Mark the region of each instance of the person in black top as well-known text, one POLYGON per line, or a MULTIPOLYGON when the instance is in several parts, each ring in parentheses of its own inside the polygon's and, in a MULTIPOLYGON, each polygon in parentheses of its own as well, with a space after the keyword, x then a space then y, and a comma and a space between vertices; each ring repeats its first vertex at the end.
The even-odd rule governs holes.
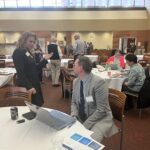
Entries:
POLYGON ((51 65, 52 81, 52 85, 56 87, 59 86, 59 81, 60 71, 61 61, 62 55, 60 47, 56 44, 57 40, 56 37, 51 37, 51 42, 48 46, 48 53, 53 53, 53 56, 49 59, 51 59, 51 65))
POLYGON ((49 59, 52 55, 53 54, 48 54, 44 56, 46 57, 42 59, 38 65, 36 64, 33 52, 34 46, 36 42, 37 38, 35 34, 31 32, 24 32, 20 38, 18 42, 17 47, 13 53, 13 60, 17 73, 17 85, 23 87, 25 87, 28 91, 28 92, 32 93, 32 103, 38 106, 42 106, 44 102, 40 84, 40 82, 38 74, 38 68, 41 68, 47 64, 47 59, 49 59))

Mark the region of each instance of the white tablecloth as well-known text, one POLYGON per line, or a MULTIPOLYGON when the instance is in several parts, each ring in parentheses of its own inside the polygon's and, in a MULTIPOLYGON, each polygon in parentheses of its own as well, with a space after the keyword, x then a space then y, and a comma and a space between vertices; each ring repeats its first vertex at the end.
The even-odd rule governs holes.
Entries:
POLYGON ((16 69, 14 68, 0 68, 0 87, 4 87, 3 86, 11 83, 13 78, 14 73, 16 73, 16 69))
MULTIPOLYGON (((68 68, 68 61, 70 60, 74 60, 72 59, 61 59, 61 67, 65 67, 68 68)), ((50 69, 51 63, 50 65, 50 60, 48 60, 48 64, 46 66, 47 69, 48 67, 49 71, 47 71, 43 74, 47 77, 49 77, 49 76, 51 73, 50 69)))
MULTIPOLYGON (((137 63, 139 60, 143 60, 143 57, 145 56, 141 55, 136 55, 137 57, 137 63)), ((124 61, 126 64, 126 60, 124 55, 124 61)))
POLYGON ((93 62, 97 61, 98 57, 98 55, 83 55, 87 57, 93 62))
MULTIPOLYGON (((71 127, 67 127, 59 131, 57 131, 50 127, 35 119, 29 121, 27 120, 26 119, 24 123, 17 124, 17 122, 13 120, 11 120, 10 115, 10 107, 4 107, 0 108, 0 150, 63 150, 62 146, 62 142, 63 144, 65 138, 75 133, 79 133, 90 137, 91 133, 90 131, 84 128, 82 124, 80 124, 77 120, 71 127)), ((19 119, 22 119, 22 114, 28 111, 28 107, 18 107, 19 117, 19 119)))
POLYGON ((136 55, 137 57, 137 61, 142 60, 143 60, 143 55, 136 55))
MULTIPOLYGON (((108 71, 99 72, 97 68, 93 68, 92 71, 92 73, 98 76, 99 76, 107 82, 109 88, 113 88, 118 90, 121 91, 123 82, 124 82, 125 78, 126 77, 117 77, 113 78, 108 76, 108 71)), ((111 70, 111 75, 118 73, 120 73, 120 71, 111 70)))
POLYGON ((13 59, 11 57, 10 59, 8 58, 4 59, 0 59, 1 60, 5 60, 5 63, 13 63, 13 59))
MULTIPOLYGON (((66 67, 67 69, 68 65, 68 61, 70 60, 74 60, 72 59, 61 59, 61 67, 66 67)), ((47 64, 50 68, 50 60, 48 60, 48 64, 47 64)))

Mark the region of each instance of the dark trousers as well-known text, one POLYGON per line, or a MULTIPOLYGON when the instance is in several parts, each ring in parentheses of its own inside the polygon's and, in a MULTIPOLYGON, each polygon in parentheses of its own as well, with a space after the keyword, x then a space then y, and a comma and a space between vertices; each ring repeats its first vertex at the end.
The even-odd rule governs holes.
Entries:
MULTIPOLYGON (((133 108, 133 96, 129 95, 127 95, 125 106, 125 110, 127 110, 133 108)), ((126 91, 130 93, 137 94, 139 93, 130 89, 126 86, 123 85, 122 90, 122 91, 126 91)))

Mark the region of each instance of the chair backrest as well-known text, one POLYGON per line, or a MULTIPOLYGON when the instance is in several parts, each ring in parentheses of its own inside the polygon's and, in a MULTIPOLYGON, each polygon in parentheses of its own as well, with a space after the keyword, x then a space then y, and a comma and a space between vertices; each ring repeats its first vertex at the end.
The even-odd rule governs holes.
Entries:
POLYGON ((137 62, 143 66, 141 67, 146 67, 147 63, 147 61, 145 60, 140 60, 137 62))
POLYGON ((150 63, 150 55, 145 55, 143 56, 143 60, 144 60, 148 63, 150 63))
POLYGON ((15 73, 13 77, 13 85, 16 86, 17 86, 17 73, 15 73))
POLYGON ((0 68, 5 68, 5 60, 0 60, 0 68))
POLYGON ((72 79, 68 72, 67 73, 67 69, 65 68, 61 68, 61 72, 62 78, 66 80, 67 81, 72 81, 72 79))
POLYGON ((0 55, 0 59, 6 59, 6 55, 0 55))
POLYGON ((68 68, 73 68, 74 62, 74 60, 69 60, 68 63, 68 68))
POLYGON ((24 103, 25 99, 26 101, 30 101, 31 103, 31 93, 30 93, 23 87, 6 87, 4 88, 0 88, 0 104, 1 108, 3 106, 20 106, 25 105, 24 103))
POLYGON ((112 112, 114 118, 119 121, 122 121, 124 114, 124 110, 126 98, 126 95, 122 92, 115 89, 111 89, 110 87, 109 92, 109 102, 112 112))

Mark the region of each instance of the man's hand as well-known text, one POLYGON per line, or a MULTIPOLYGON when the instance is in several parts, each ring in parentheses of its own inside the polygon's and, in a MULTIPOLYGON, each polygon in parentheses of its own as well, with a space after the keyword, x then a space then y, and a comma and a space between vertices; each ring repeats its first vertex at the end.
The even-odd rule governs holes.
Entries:
POLYGON ((44 59, 48 60, 49 59, 53 56, 53 53, 49 53, 51 54, 45 54, 44 59))
POLYGON ((36 89, 34 88, 32 88, 27 91, 32 94, 36 94, 36 89))

